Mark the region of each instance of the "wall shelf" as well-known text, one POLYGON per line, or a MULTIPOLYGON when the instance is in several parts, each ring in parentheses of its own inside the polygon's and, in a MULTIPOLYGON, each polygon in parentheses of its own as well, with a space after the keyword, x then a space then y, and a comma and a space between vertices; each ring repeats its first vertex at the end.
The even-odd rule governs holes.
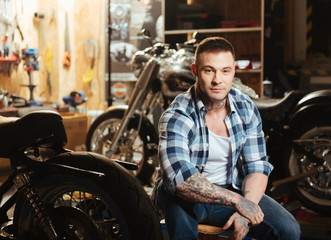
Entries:
POLYGON ((167 0, 163 2, 164 6, 164 41, 168 43, 173 44, 191 39, 193 34, 197 32, 210 36, 220 36, 226 38, 233 44, 236 54, 236 59, 245 59, 259 62, 260 67, 257 69, 236 69, 236 77, 240 78, 243 83, 253 88, 261 98, 263 94, 264 35, 264 0, 239 0, 235 1, 231 0, 193 0, 189 1, 183 0, 167 0))
POLYGON ((190 34, 192 34, 196 32, 205 33, 222 33, 241 32, 251 32, 262 31, 261 27, 247 27, 245 28, 228 28, 210 29, 192 29, 174 30, 165 30, 164 34, 167 35, 190 34))

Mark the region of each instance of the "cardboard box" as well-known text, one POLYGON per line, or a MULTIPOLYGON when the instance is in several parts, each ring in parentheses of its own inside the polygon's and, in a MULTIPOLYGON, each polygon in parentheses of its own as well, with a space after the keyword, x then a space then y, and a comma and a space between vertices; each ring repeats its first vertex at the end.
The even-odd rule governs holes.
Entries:
POLYGON ((76 151, 85 150, 85 141, 86 137, 91 121, 91 116, 90 116, 86 114, 61 114, 63 119, 63 123, 66 131, 68 141, 66 146, 65 147, 65 148, 76 151))
POLYGON ((6 158, 0 158, 0 182, 4 182, 8 177, 12 171, 10 163, 10 160, 6 158))

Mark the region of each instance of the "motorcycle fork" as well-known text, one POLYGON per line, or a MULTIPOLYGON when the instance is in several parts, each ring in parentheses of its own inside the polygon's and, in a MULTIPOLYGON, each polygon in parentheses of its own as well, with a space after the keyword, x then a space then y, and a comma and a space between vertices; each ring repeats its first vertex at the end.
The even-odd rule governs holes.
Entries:
MULTIPOLYGON (((129 101, 128 107, 124 114, 119 127, 115 133, 110 147, 110 151, 113 155, 115 153, 117 148, 120 137, 121 137, 126 129, 128 124, 130 120, 133 116, 136 110, 140 107, 141 103, 146 97, 148 90, 149 85, 153 79, 153 75, 154 75, 159 64, 152 58, 146 65, 143 71, 137 81, 134 89, 129 101)), ((142 120, 142 113, 141 118, 142 120)))
MULTIPOLYGON (((137 128, 136 135, 140 135, 139 134, 144 116, 145 117, 147 117, 150 121, 151 119, 149 118, 153 118, 152 121, 154 122, 156 119, 154 118, 154 114, 153 114, 157 104, 159 103, 158 98, 160 95, 160 93, 155 94, 153 93, 149 93, 151 94, 147 94, 145 103, 141 105, 144 107, 138 112, 137 110, 134 112, 138 113, 139 117, 139 120, 137 128)), ((127 127, 123 127, 123 131, 122 134, 125 132, 126 128, 127 127)), ((139 136, 134 136, 137 137, 139 136)), ((158 117, 159 119, 159 116, 158 117)))

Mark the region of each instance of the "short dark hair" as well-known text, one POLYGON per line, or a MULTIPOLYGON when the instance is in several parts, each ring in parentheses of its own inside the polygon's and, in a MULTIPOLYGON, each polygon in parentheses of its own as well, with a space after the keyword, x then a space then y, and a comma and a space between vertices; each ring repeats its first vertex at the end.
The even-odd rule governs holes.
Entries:
POLYGON ((230 51, 233 56, 234 60, 235 58, 235 52, 234 48, 230 42, 224 38, 220 37, 208 37, 201 41, 198 45, 195 52, 195 64, 198 65, 198 58, 201 53, 206 52, 224 51, 225 52, 230 51))

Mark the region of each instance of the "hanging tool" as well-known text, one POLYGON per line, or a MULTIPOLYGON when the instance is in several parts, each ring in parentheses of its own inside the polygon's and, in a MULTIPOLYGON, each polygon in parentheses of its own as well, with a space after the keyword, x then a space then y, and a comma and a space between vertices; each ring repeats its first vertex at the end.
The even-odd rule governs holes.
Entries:
POLYGON ((52 50, 51 46, 47 46, 46 53, 46 59, 47 75, 47 84, 49 92, 50 97, 52 94, 52 88, 50 79, 51 69, 52 50))
POLYGON ((65 25, 66 23, 65 30, 65 50, 64 54, 63 65, 68 68, 70 67, 71 63, 70 49, 69 36, 69 32, 68 19, 68 15, 66 11, 65 18, 65 25))
POLYGON ((15 15, 14 20, 14 24, 13 22, 11 33, 12 39, 14 39, 14 34, 16 29, 18 30, 21 38, 21 41, 24 41, 24 37, 20 27, 18 23, 17 15, 15 15))
POLYGON ((34 15, 35 18, 39 20, 40 27, 41 41, 42 48, 46 47, 45 46, 45 40, 43 26, 44 13, 42 12, 35 12, 34 15))
POLYGON ((90 71, 87 73, 83 74, 83 82, 86 83, 91 82, 93 79, 94 70, 95 60, 97 56, 98 46, 97 40, 92 39, 88 39, 84 44, 85 55, 89 58, 91 59, 91 64, 90 71))
POLYGON ((94 65, 94 60, 93 58, 90 71, 87 73, 83 74, 83 82, 86 83, 91 82, 93 79, 94 69, 93 71, 94 65))

